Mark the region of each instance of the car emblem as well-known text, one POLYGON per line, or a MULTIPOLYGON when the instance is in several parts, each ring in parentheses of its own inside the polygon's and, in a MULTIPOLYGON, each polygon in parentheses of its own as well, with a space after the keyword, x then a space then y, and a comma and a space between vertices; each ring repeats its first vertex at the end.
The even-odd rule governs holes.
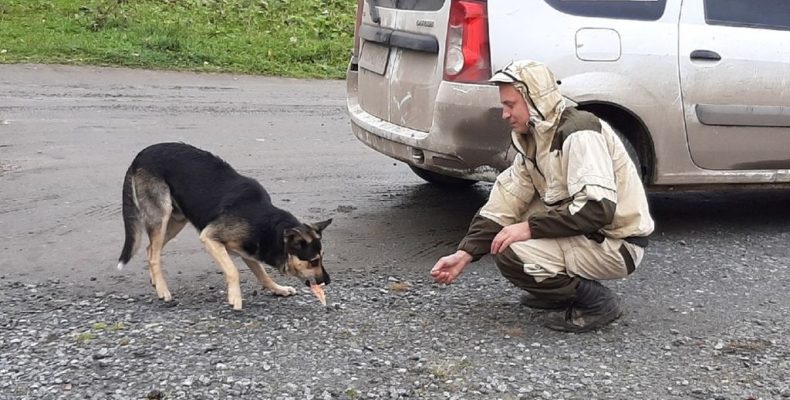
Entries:
POLYGON ((428 27, 433 27, 435 23, 434 20, 428 20, 420 19, 422 20, 417 20, 416 23, 417 26, 428 27))

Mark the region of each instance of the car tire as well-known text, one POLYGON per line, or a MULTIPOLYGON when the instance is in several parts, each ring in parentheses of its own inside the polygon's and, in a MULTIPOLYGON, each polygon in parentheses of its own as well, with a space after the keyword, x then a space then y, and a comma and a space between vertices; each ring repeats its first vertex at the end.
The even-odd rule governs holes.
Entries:
POLYGON ((410 165, 411 170, 418 176, 427 182, 439 186, 453 188, 459 188, 471 186, 477 182, 476 180, 463 179, 444 175, 431 171, 410 165))
POLYGON ((623 144, 627 153, 631 159, 635 166, 640 178, 640 180, 644 181, 644 173, 643 173, 641 161, 635 147, 633 145, 630 140, 623 135, 617 128, 612 127, 616 135, 619 137, 623 144))

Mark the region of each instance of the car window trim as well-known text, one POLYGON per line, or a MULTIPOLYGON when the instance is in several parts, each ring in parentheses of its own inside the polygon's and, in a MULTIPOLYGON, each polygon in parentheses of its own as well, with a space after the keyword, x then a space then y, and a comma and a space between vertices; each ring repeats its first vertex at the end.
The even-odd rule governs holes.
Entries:
POLYGON ((704 0, 703 3, 705 19, 706 24, 710 25, 758 29, 790 31, 790 23, 783 25, 777 25, 769 23, 754 22, 750 22, 734 20, 737 17, 731 17, 727 19, 723 19, 711 16, 711 0, 704 0))
POLYGON ((604 1, 600 0, 543 0, 550 6, 556 10, 566 14, 583 17, 629 20, 650 21, 656 21, 662 18, 666 10, 666 0, 608 0, 604 1))

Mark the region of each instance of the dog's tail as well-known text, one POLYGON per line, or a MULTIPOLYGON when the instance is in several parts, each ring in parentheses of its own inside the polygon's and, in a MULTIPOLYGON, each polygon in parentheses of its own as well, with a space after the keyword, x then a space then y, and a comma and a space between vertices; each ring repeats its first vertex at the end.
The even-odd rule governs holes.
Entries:
POLYGON ((140 217, 140 211, 138 207, 137 202, 133 179, 133 167, 130 166, 125 175, 122 191, 122 212, 125 230, 125 239, 124 244, 117 267, 119 271, 126 265, 138 249, 141 238, 142 230, 142 225, 140 217))

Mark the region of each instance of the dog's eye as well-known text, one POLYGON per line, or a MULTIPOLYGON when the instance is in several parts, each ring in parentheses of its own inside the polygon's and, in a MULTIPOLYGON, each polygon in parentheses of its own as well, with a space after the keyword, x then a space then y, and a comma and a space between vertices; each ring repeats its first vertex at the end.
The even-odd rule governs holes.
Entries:
POLYGON ((320 266, 320 258, 317 258, 312 260, 311 259, 310 263, 312 267, 316 267, 320 266))

